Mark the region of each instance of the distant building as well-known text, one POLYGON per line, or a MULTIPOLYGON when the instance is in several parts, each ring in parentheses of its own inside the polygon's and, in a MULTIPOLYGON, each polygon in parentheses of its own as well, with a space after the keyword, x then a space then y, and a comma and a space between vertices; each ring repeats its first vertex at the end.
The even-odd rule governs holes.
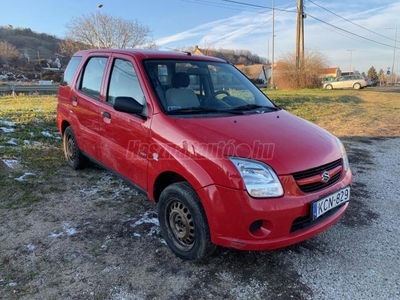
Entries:
MULTIPOLYGON (((239 69, 243 73, 252 81, 259 84, 263 84, 267 83, 271 73, 270 66, 265 64, 252 64, 248 65, 242 64, 235 64, 235 67, 239 69)), ((217 50, 211 49, 201 49, 196 45, 193 50, 193 54, 200 55, 204 55, 216 57, 226 59, 225 55, 217 50)))
POLYGON ((262 84, 263 84, 267 83, 270 71, 270 67, 264 64, 258 64, 248 65, 246 66, 242 64, 239 65, 235 65, 236 69, 237 68, 243 73, 251 80, 255 83, 262 84))
POLYGON ((331 79, 332 80, 337 77, 342 76, 342 72, 339 67, 329 67, 321 69, 320 73, 320 77, 324 78, 327 80, 331 79))

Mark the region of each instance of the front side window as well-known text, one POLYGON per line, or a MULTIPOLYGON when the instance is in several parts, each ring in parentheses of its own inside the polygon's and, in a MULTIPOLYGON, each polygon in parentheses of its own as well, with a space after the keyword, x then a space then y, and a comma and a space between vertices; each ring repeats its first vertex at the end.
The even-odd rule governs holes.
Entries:
POLYGON ((204 113, 239 114, 246 114, 259 112, 272 111, 277 109, 265 95, 245 76, 233 66, 227 63, 210 61, 188 60, 148 60, 144 63, 146 72, 161 106, 166 113, 173 115, 178 113, 196 115, 204 113))
POLYGON ((130 97, 134 99, 138 102, 143 105, 145 104, 145 100, 143 92, 141 88, 137 74, 131 62, 123 59, 115 59, 113 66, 108 92, 107 98, 107 102, 114 105, 115 97, 130 97))
POLYGON ((81 84, 79 89, 84 93, 96 99, 100 99, 102 81, 104 74, 105 69, 107 62, 107 57, 91 57, 87 63, 82 76, 81 84))

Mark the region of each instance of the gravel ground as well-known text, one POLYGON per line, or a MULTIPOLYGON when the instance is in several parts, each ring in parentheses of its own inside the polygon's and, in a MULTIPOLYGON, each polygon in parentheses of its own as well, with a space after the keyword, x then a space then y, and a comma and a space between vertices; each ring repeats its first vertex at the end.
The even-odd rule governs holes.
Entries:
MULTIPOLYGON (((335 225, 322 234, 297 245, 269 252, 251 252, 222 248, 218 248, 213 257, 202 263, 184 262, 172 255, 160 235, 154 205, 106 171, 93 167, 77 172, 65 167, 55 172, 54 177, 42 183, 49 190, 37 204, 24 208, 0 211, 0 299, 108 299, 113 300, 142 299, 283 299, 356 299, 400 299, 400 234, 398 224, 400 212, 399 195, 400 187, 397 181, 400 176, 400 138, 384 139, 350 138, 345 140, 354 176, 351 201, 345 216, 335 225)), ((25 178, 27 184, 33 180, 41 180, 34 174, 25 178)))
POLYGON ((399 199, 400 187, 397 181, 400 177, 400 139, 388 139, 384 140, 374 140, 346 141, 354 175, 353 196, 349 209, 342 221, 310 242, 314 246, 309 249, 300 246, 301 251, 294 252, 288 257, 297 273, 301 276, 301 282, 310 288, 312 293, 311 299, 400 299, 400 231, 398 226, 400 211, 400 203, 399 199))

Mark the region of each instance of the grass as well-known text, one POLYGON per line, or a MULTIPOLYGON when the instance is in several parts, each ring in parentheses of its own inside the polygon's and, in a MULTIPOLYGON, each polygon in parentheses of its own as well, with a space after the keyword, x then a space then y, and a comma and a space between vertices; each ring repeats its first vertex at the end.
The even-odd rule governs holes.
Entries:
POLYGON ((16 97, 7 96, 5 97, 0 97, 0 126, 14 131, 8 132, 0 133, 0 158, 8 160, 17 160, 22 168, 11 173, 7 172, 0 172, 0 207, 9 208, 29 207, 34 204, 42 201, 44 193, 49 193, 54 190, 51 186, 43 183, 49 180, 54 179, 58 169, 64 164, 60 138, 56 124, 56 106, 57 102, 55 96, 27 96, 21 95, 16 97), (17 181, 16 178, 22 176, 27 172, 34 174, 25 176, 23 181, 17 181))
POLYGON ((371 88, 360 90, 324 90, 320 89, 312 90, 295 90, 291 91, 283 90, 263 90, 275 103, 283 108, 324 128, 340 137, 400 137, 400 93, 389 92, 389 90, 371 88))

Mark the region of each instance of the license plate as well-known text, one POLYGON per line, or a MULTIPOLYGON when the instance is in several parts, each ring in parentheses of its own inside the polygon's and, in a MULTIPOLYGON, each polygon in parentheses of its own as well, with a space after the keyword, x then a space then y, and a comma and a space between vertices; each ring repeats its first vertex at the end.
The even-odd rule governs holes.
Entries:
POLYGON ((334 208, 350 200, 350 187, 347 187, 334 193, 321 199, 314 202, 313 201, 312 207, 312 211, 313 219, 316 219, 334 208))

